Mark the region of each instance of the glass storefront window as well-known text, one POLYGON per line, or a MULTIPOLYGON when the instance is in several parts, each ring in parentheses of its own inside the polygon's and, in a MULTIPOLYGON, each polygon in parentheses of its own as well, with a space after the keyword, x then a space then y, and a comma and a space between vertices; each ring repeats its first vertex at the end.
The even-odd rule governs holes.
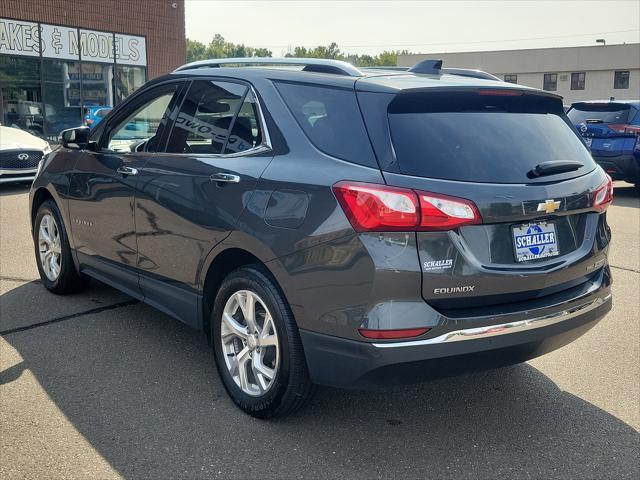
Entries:
POLYGON ((25 130, 35 135, 42 136, 44 132, 43 123, 44 123, 40 83, 40 59, 5 55, 0 55, 0 118, 3 125, 11 126, 25 130))
MULTIPOLYGON (((21 129, 56 142, 61 130, 82 125, 87 114, 98 117, 123 100, 145 83, 147 71, 146 39, 141 36, 90 30, 74 27, 0 18, 0 32, 15 32, 15 37, 0 45, 0 123, 21 129)), ((88 118, 88 125, 96 124, 96 118, 88 118)))
POLYGON ((102 63, 89 63, 83 62, 81 65, 83 107, 107 106, 111 107, 114 105, 112 88, 113 74, 113 65, 102 63))
POLYGON ((118 104, 146 82, 146 71, 145 67, 133 66, 117 65, 116 70, 115 88, 116 94, 116 101, 118 104))
POLYGON ((48 139, 52 141, 57 140, 59 132, 67 128, 77 127, 82 124, 81 89, 79 71, 79 62, 65 60, 43 59, 43 89, 45 117, 45 133, 48 139))

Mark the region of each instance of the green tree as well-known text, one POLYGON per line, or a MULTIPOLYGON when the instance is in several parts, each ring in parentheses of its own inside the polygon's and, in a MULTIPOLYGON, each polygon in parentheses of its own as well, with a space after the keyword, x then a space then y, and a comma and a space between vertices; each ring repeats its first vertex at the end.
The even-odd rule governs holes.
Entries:
POLYGON ((187 39, 187 60, 188 62, 213 58, 253 57, 272 57, 272 52, 265 48, 260 48, 248 47, 243 44, 236 44, 226 41, 223 36, 219 34, 215 34, 211 42, 207 45, 197 41, 187 39))
MULTIPOLYGON (((286 57, 310 58, 321 58, 343 60, 362 67, 397 66, 397 55, 402 54, 408 54, 408 50, 384 51, 374 56, 363 54, 345 54, 341 52, 337 43, 333 42, 327 46, 318 46, 311 48, 300 46, 293 47, 286 57)), ((216 33, 211 41, 207 46, 197 41, 187 39, 187 61, 192 61, 213 58, 254 57, 272 57, 272 52, 266 48, 245 46, 244 44, 236 44, 226 41, 222 35, 216 33)))

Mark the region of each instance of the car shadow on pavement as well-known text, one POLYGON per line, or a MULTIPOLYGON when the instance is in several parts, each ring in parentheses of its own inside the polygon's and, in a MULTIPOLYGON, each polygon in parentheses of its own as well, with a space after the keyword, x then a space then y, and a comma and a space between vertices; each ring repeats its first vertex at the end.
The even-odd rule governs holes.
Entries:
MULTIPOLYGON (((19 353, 22 363, 2 373, 4 382, 20 381, 21 372, 29 370, 68 420, 110 465, 126 478, 417 478, 609 478, 638 477, 638 434, 632 427, 588 402, 559 389, 550 379, 528 364, 378 392, 348 392, 320 387, 308 408, 283 421, 271 422, 256 420, 240 412, 228 398, 213 366, 211 351, 202 335, 144 304, 130 304, 121 308, 89 314, 5 335, 5 340, 19 353)), ((41 301, 27 287, 18 287, 4 294, 13 301, 44 302, 48 293, 43 290, 41 301)))
POLYGON ((17 195, 28 193, 30 189, 31 184, 22 182, 23 183, 16 183, 0 184, 0 197, 4 196, 17 195))

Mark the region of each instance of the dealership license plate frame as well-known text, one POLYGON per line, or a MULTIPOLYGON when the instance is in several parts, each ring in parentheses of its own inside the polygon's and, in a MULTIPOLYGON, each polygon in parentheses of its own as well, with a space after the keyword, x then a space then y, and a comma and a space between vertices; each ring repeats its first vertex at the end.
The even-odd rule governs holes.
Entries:
POLYGON ((514 256, 517 263, 548 259, 560 255, 558 243, 557 231, 555 222, 551 221, 538 221, 524 224, 519 224, 511 226, 511 231, 514 250, 514 256), (544 243, 542 250, 535 253, 528 247, 518 247, 516 237, 527 235, 527 231, 533 226, 541 230, 534 233, 553 233, 554 242, 544 243))

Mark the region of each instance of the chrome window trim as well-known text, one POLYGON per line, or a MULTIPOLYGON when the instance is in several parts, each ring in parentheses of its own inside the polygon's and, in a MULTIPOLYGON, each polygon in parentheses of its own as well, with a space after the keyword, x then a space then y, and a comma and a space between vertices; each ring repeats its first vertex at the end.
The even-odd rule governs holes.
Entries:
POLYGON ((471 340, 475 340, 532 330, 562 322, 569 319, 588 312, 604 304, 611 299, 611 293, 606 296, 597 298, 595 300, 557 312, 539 317, 493 325, 451 331, 436 337, 420 340, 385 343, 372 343, 373 346, 379 348, 391 348, 420 346, 449 343, 471 340))

